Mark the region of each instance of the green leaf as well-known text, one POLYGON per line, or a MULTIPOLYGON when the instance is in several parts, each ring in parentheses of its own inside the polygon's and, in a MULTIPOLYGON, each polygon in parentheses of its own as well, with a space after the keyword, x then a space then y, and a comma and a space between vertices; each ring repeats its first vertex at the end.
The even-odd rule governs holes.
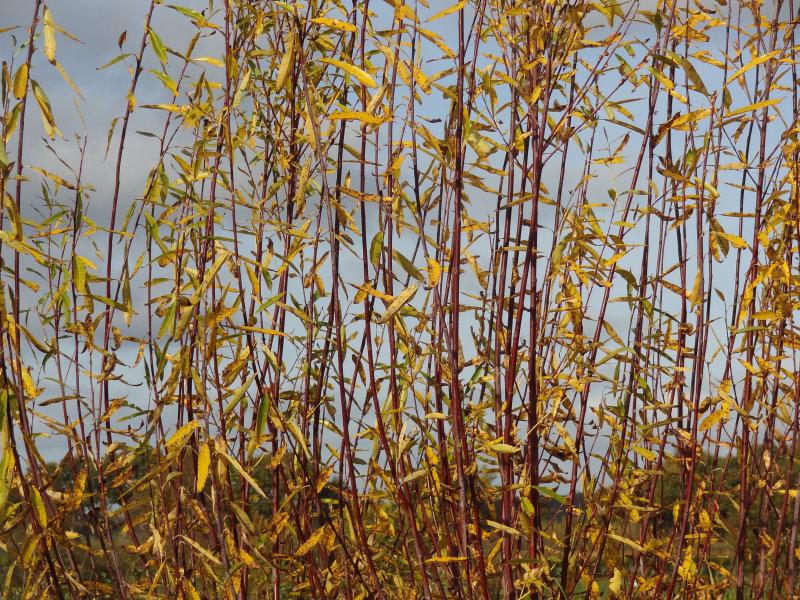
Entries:
POLYGON ((47 516, 44 504, 41 496, 37 488, 31 486, 31 499, 32 507, 36 520, 43 529, 47 527, 47 516))
POLYGON ((161 39, 154 31, 151 27, 148 31, 148 35, 150 39, 152 48, 161 63, 166 66, 167 62, 167 57, 166 48, 161 39))
POLYGON ((4 140, 0 136, 0 168, 5 167, 9 164, 9 161, 4 140))
POLYGON ((517 447, 509 444, 501 443, 495 443, 490 445, 490 449, 495 452, 505 454, 513 454, 521 450, 517 447))
POLYGON ((167 7, 178 12, 179 12, 192 19, 200 20, 204 20, 203 16, 199 11, 181 6, 169 4, 167 7))
POLYGON ((165 73, 161 71, 150 69, 149 72, 159 79, 163 84, 174 96, 178 94, 177 86, 176 82, 165 73))
POLYGON ((130 327, 133 313, 133 307, 130 284, 130 279, 127 267, 123 270, 122 279, 122 287, 123 303, 126 308, 124 314, 124 318, 127 326, 130 327))
POLYGON ((424 283, 425 279, 415 265, 410 260, 397 250, 393 250, 393 257, 397 260, 408 275, 424 283))
POLYGON ((42 113, 43 118, 54 126, 54 120, 51 106, 48 98, 41 86, 35 80, 31 79, 31 84, 34 95, 42 113))
POLYGON ((384 243, 384 231, 379 231, 373 238, 370 245, 370 252, 369 254, 371 263, 376 266, 379 264, 381 251, 382 251, 384 243))
POLYGON ((268 404, 268 400, 266 397, 262 397, 261 401, 259 404, 257 415, 255 430, 256 438, 260 438, 264 433, 265 428, 268 404))
POLYGON ((9 446, 2 451, 2 457, 0 460, 0 511, 5 504, 9 494, 13 477, 13 466, 14 462, 13 457, 13 452, 9 446))
POLYGON ((103 70, 123 60, 131 55, 129 53, 125 53, 118 56, 112 59, 100 67, 97 67, 97 70, 103 70))
POLYGON ((548 488, 542 486, 534 485, 532 488, 536 490, 541 494, 551 499, 555 500, 564 506, 567 502, 567 498, 555 492, 548 488))

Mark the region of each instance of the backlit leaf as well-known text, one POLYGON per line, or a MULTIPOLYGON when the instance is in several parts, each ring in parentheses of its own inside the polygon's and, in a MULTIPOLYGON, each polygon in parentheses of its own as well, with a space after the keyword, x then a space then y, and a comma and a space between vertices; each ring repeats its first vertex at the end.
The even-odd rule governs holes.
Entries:
POLYGON ((336 67, 344 71, 355 78, 361 83, 369 87, 377 87, 377 83, 375 81, 367 72, 356 66, 346 62, 336 59, 322 58, 321 61, 336 67))

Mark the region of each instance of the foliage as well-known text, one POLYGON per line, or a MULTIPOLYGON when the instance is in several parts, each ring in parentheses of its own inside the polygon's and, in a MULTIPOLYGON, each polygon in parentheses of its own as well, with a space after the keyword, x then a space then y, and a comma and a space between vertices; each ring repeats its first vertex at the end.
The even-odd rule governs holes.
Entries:
POLYGON ((2 69, 0 159, 0 399, 3 598, 648 598, 791 597, 797 593, 799 332, 797 328, 800 209, 795 5, 788 1, 463 0, 459 2, 214 0, 188 7, 148 0, 142 25, 119 36, 117 53, 98 70, 129 78, 124 103, 103 139, 92 133, 92 102, 60 62, 63 49, 79 39, 59 24, 69 4, 29 0, 30 23, 0 25, 10 50, 2 69), (69 87, 88 124, 68 149, 69 100, 47 94, 44 75, 54 70, 69 87), (85 176, 104 146, 111 183, 106 190, 85 176), (147 137, 149 154, 129 150, 134 136, 147 137))

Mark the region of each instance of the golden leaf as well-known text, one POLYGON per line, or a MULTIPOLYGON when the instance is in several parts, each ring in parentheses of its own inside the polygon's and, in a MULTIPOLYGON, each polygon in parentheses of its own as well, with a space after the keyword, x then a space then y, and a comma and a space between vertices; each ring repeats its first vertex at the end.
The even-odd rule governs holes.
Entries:
POLYGON ((312 550, 322 538, 325 532, 325 527, 322 527, 314 532, 295 552, 295 556, 299 557, 303 556, 312 550))
POLYGON ((444 9, 430 17, 427 22, 432 22, 454 13, 458 11, 463 9, 466 5, 466 0, 462 0, 456 4, 444 9))
POLYGON ((48 7, 45 7, 43 17, 44 47, 44 53, 50 63, 55 63, 56 46, 55 29, 51 11, 48 7))
POLYGON ((14 75, 12 87, 14 95, 16 98, 21 100, 25 95, 27 90, 29 68, 27 64, 22 64, 14 75))
POLYGON ((413 283, 399 294, 394 299, 389 305, 383 315, 378 322, 383 323, 388 322, 396 312, 412 298, 420 285, 413 283))
POLYGON ((350 75, 356 78, 362 84, 369 87, 377 87, 376 81, 365 71, 360 68, 346 62, 339 60, 326 58, 322 58, 321 62, 329 64, 343 70, 350 75))
POLYGON ((208 444, 203 444, 198 451, 197 468, 196 491, 201 492, 205 485, 209 473, 210 457, 210 450, 208 444))

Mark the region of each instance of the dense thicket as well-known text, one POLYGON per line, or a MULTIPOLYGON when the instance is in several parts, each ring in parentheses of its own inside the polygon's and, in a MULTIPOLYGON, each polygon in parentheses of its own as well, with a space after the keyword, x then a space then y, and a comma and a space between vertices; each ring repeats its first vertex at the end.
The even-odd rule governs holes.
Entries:
POLYGON ((71 32, 64 25, 71 3, 27 0, 25 22, 0 22, 4 56, 0 102, 0 327, 0 558, 5 598, 715 598, 789 598, 797 593, 800 411, 798 304, 800 224, 796 31, 800 14, 794 0, 595 0, 352 1, 209 0, 187 6, 141 1, 145 20, 106 35, 101 15, 86 15, 71 32), (62 55, 90 33, 97 64, 69 63, 62 55), (104 90, 123 99, 113 122, 97 123, 104 90))

